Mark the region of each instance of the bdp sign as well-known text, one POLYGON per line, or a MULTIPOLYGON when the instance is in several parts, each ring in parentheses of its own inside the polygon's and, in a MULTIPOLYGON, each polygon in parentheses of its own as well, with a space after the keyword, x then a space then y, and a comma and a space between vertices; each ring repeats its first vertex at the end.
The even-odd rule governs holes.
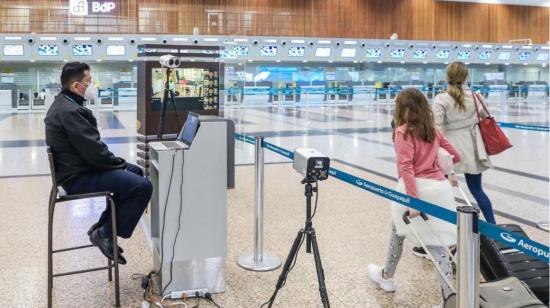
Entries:
POLYGON ((116 5, 114 1, 100 1, 78 0, 70 0, 69 5, 69 11, 70 15, 77 16, 87 16, 92 14, 96 14, 107 15, 114 13, 115 9, 116 9, 116 5))

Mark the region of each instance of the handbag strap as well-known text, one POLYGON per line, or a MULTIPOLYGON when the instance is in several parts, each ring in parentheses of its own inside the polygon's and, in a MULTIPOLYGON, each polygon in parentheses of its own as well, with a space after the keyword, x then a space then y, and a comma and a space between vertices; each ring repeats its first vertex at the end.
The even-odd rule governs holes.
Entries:
POLYGON ((476 110, 477 116, 479 121, 481 121, 481 117, 479 111, 477 101, 478 98, 480 102, 480 103, 487 114, 488 118, 492 117, 491 116, 490 113, 488 109, 483 102, 478 96, 478 94, 477 94, 472 91, 472 95, 474 100, 474 105, 476 110), (477 96, 477 100, 476 98, 477 96))

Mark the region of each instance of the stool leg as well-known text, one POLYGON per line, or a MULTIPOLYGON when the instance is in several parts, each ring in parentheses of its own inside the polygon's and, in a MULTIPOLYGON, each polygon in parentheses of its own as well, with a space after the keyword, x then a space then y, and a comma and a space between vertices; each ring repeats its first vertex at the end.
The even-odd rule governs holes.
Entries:
POLYGON ((55 200, 53 200, 53 191, 50 195, 50 201, 48 209, 48 275, 47 279, 48 279, 47 285, 48 297, 48 308, 52 308, 53 278, 53 219, 55 203, 55 200))
POLYGON ((115 306, 120 308, 119 278, 119 270, 118 265, 119 267, 118 258, 119 254, 118 253, 117 233, 116 212, 116 208, 115 203, 112 197, 108 197, 108 202, 110 202, 111 208, 112 231, 113 241, 113 253, 114 261, 113 259, 114 265, 115 277, 115 306))
POLYGON ((108 263, 108 268, 109 266, 108 273, 108 280, 109 282, 112 281, 112 261, 109 259, 107 259, 108 263))

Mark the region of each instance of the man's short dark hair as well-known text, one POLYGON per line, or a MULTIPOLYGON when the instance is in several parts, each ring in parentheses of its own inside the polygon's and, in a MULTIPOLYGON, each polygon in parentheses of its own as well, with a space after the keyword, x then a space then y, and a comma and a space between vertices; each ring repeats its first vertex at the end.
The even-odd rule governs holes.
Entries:
POLYGON ((71 62, 63 65, 60 81, 63 88, 68 89, 73 82, 81 81, 84 77, 84 71, 91 69, 88 64, 81 62, 71 62))

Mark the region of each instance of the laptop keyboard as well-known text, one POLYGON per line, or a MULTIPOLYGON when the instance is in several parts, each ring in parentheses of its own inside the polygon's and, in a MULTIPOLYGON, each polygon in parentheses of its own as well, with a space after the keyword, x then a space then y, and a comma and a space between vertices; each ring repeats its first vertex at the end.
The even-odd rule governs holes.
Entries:
POLYGON ((180 148, 181 146, 178 142, 172 141, 168 141, 166 142, 162 142, 163 145, 167 148, 180 148))

